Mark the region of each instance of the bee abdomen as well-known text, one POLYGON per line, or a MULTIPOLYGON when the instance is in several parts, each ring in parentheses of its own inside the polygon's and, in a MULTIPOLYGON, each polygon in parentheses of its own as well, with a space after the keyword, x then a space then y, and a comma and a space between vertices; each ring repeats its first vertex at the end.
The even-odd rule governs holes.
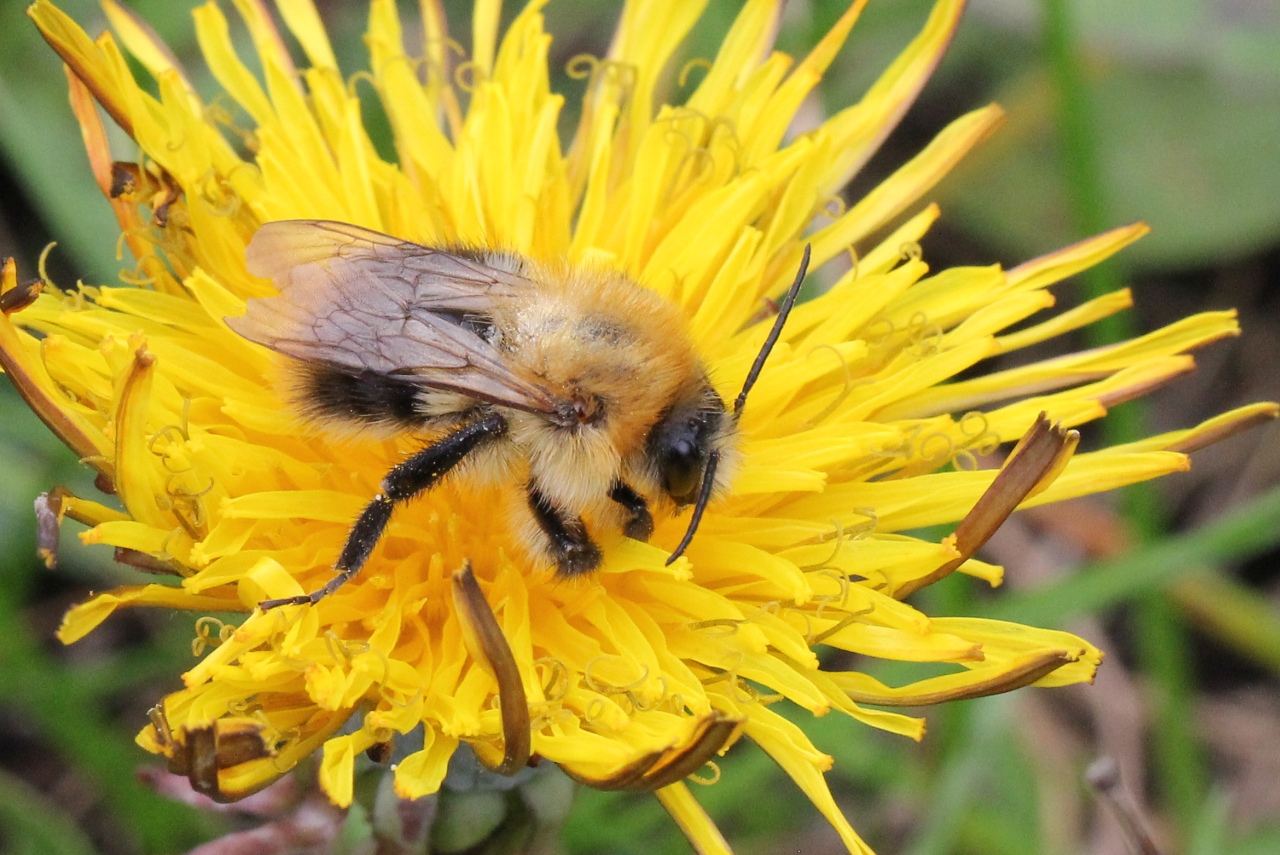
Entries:
POLYGON ((397 426, 407 428, 420 426, 424 419, 417 407, 421 386, 402 379, 371 371, 352 374, 315 364, 304 364, 297 393, 298 403, 306 414, 316 419, 337 418, 360 426, 397 426))

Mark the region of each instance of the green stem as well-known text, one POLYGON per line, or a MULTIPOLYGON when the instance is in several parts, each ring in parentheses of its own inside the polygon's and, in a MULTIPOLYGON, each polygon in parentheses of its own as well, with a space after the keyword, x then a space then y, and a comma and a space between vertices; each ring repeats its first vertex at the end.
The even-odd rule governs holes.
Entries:
POLYGON ((1169 590, 1185 618, 1242 656, 1280 676, 1280 615, 1267 601, 1239 582, 1219 575, 1203 575, 1184 579, 1169 590))

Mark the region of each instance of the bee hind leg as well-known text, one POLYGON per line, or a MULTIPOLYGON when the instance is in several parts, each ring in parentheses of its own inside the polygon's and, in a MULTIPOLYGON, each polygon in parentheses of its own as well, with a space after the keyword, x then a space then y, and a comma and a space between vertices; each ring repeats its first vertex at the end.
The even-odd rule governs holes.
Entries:
POLYGON ((609 498, 623 508, 630 515, 623 527, 623 533, 628 537, 646 543, 652 535, 654 528, 654 522, 646 500, 627 484, 618 480, 609 491, 609 498))
POLYGON ((600 549, 591 539, 581 518, 577 517, 568 519, 550 501, 547 497, 531 484, 528 489, 529 505, 539 526, 547 537, 551 554, 557 566, 557 577, 571 578, 593 571, 599 567, 602 557, 600 549))
POLYGON ((396 505, 408 501, 430 488, 478 447, 505 434, 508 427, 506 420, 500 414, 492 414, 465 425, 414 454, 391 469, 383 479, 381 492, 366 506, 353 526, 335 565, 335 575, 321 588, 304 595, 264 601, 259 605, 263 611, 285 605, 312 604, 329 595, 358 574, 382 536, 396 505))

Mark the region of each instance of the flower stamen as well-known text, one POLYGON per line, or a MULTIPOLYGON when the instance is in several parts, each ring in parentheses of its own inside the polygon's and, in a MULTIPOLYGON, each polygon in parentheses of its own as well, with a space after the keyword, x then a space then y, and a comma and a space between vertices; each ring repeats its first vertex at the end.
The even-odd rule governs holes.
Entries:
POLYGON ((713 68, 713 64, 705 58, 699 57, 689 59, 685 62, 680 71, 677 78, 677 86, 684 89, 689 83, 688 79, 693 70, 698 69, 709 72, 713 68))

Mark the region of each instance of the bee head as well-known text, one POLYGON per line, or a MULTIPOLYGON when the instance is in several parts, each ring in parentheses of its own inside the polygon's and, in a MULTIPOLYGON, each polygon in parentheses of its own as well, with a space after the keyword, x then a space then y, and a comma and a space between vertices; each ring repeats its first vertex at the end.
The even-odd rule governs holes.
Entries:
POLYGON ((707 464, 719 441, 726 413, 723 402, 708 386, 702 395, 692 401, 680 403, 668 410, 650 432, 646 446, 646 452, 656 469, 663 491, 681 507, 691 504, 696 500, 705 474, 707 464))

